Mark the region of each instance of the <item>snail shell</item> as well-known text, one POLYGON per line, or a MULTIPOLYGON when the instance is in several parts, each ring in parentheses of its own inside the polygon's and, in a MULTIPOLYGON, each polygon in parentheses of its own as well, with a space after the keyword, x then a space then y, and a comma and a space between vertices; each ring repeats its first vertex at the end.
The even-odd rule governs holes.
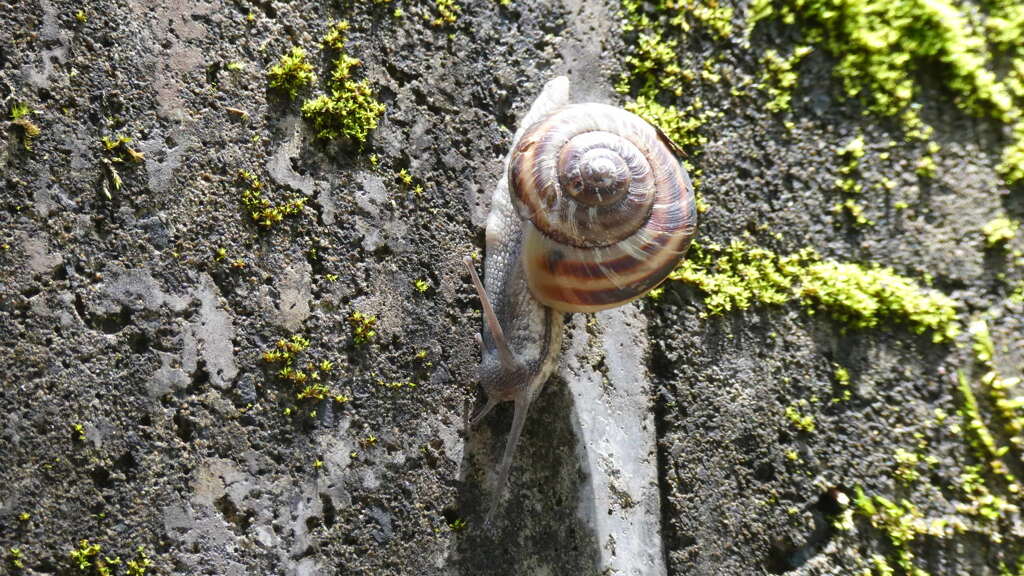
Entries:
POLYGON ((563 312, 590 312, 618 306, 643 295, 666 277, 682 257, 696 231, 696 213, 692 185, 673 153, 675 145, 658 130, 630 112, 602 104, 569 104, 569 80, 560 76, 549 81, 530 109, 517 132, 506 165, 507 177, 500 180, 494 192, 486 232, 485 285, 478 277, 471 257, 464 260, 483 307, 484 331, 479 336, 482 354, 479 375, 488 402, 471 417, 470 426, 477 424, 497 403, 514 401, 513 421, 498 471, 497 489, 484 525, 489 525, 499 504, 529 408, 557 364, 563 333, 563 312))
POLYGON ((691 181, 672 151, 676 148, 660 131, 630 112, 606 104, 590 103, 564 106, 528 128, 513 152, 509 166, 509 185, 516 209, 525 222, 522 257, 528 288, 539 302, 561 312, 592 312, 619 306, 641 296, 664 280, 682 258, 696 231, 696 209, 691 181))

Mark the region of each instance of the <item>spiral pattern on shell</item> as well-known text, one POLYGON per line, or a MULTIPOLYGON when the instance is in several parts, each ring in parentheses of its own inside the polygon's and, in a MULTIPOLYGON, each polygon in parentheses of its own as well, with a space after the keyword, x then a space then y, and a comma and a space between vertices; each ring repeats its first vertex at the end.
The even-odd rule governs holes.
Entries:
POLYGON ((530 290, 539 301, 557 310, 591 312, 621 305, 648 292, 664 280, 684 255, 696 231, 696 212, 691 180, 669 147, 674 146, 660 131, 630 112, 608 105, 591 103, 565 106, 528 128, 510 157, 509 186, 520 217, 527 221, 523 243, 524 266, 530 290))

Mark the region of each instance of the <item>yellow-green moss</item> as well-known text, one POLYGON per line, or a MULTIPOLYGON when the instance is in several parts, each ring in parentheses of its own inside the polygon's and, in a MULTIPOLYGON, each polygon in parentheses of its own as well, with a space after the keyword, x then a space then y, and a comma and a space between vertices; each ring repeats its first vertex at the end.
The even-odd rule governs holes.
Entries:
POLYGON ((109 137, 105 136, 101 138, 101 144, 109 159, 113 162, 140 163, 144 160, 144 154, 134 149, 130 146, 132 139, 123 135, 119 135, 114 137, 109 137))
POLYGON ((1013 128, 1013 141, 1004 149, 1001 163, 997 166, 997 170, 1010 185, 1024 180, 1024 121, 1018 121, 1013 128))
POLYGON ((816 428, 814 416, 810 414, 801 413, 801 408, 806 408, 809 404, 807 400, 801 399, 791 404, 785 408, 784 415, 793 427, 801 431, 809 433, 813 433, 816 428))
POLYGON ((981 415, 977 400, 969 381, 961 371, 957 373, 958 388, 963 402, 960 412, 965 425, 969 444, 974 447, 977 457, 983 461, 987 462, 994 473, 1003 477, 1009 487, 1010 491, 1016 493, 1020 491, 1019 483, 1002 459, 1008 450, 1006 446, 1000 446, 995 437, 988 428, 981 415))
POLYGON ((238 181, 243 187, 241 199, 244 206, 255 223, 264 228, 268 229, 282 221, 285 216, 296 216, 303 212, 307 199, 299 195, 291 195, 283 203, 275 205, 270 200, 263 196, 263 184, 255 174, 246 170, 240 170, 238 174, 238 181))
POLYGON ((352 330, 353 342, 358 345, 367 343, 373 339, 377 334, 375 328, 378 320, 376 316, 365 314, 359 311, 354 311, 348 316, 348 321, 352 330))
POLYGON ((10 124, 19 134, 23 146, 25 150, 32 150, 32 146, 33 140, 41 134, 41 129, 34 123, 29 118, 33 111, 25 102, 13 102, 9 111, 10 124))
POLYGON ((362 64, 359 59, 347 55, 345 49, 347 22, 340 22, 332 25, 323 39, 324 46, 338 53, 333 62, 333 68, 326 93, 304 102, 301 109, 302 116, 313 125, 315 138, 328 140, 343 137, 364 144, 370 132, 377 127, 378 120, 385 110, 384 105, 377 101, 368 80, 354 81, 352 70, 362 64))
MULTIPOLYGON (((903 576, 928 576, 928 572, 914 565, 915 556, 911 548, 911 543, 921 535, 944 536, 947 531, 947 522, 941 519, 927 520, 912 502, 903 500, 898 503, 879 495, 867 496, 862 488, 857 486, 853 500, 853 510, 858 514, 868 519, 872 526, 880 531, 885 535, 893 549, 892 560, 903 576)), ((873 560, 875 573, 880 576, 897 574, 884 556, 874 555, 873 560)))
POLYGON ((674 106, 663 105, 652 97, 640 93, 634 101, 626 103, 625 108, 658 127, 674 142, 689 154, 698 155, 701 149, 707 141, 706 137, 700 133, 700 129, 709 118, 708 114, 701 112, 702 105, 699 99, 686 108, 682 110, 674 106))
MULTIPOLYGON (((1024 398, 1014 393, 1023 382, 1020 377, 1002 375, 995 367, 995 346, 988 328, 987 322, 982 318, 970 322, 969 330, 973 340, 973 348, 977 365, 985 370, 979 381, 982 388, 987 391, 990 402, 995 407, 1003 426, 1002 430, 1012 447, 1019 453, 1024 452, 1024 398)), ((995 448, 993 439, 991 443, 987 440, 993 437, 991 433, 980 433, 980 438, 987 454, 995 454, 1000 457, 1008 451, 1007 447, 995 448)), ((1013 486, 1017 486, 1016 479, 1011 476, 1006 479, 1013 486)))
POLYGON ((951 341, 959 332, 955 301, 938 292, 928 289, 888 268, 824 260, 809 249, 790 255, 781 256, 763 248, 752 247, 735 239, 729 246, 695 244, 687 257, 668 278, 696 286, 706 293, 705 304, 707 314, 719 314, 736 309, 745 309, 756 303, 779 304, 798 300, 809 313, 824 313, 852 328, 875 328, 888 321, 904 323, 915 333, 931 332, 934 342, 951 341))
POLYGON ((278 62, 267 71, 268 85, 273 89, 280 90, 287 93, 291 99, 295 98, 299 91, 311 85, 315 79, 313 67, 307 60, 307 52, 301 47, 295 46, 287 53, 281 56, 278 62))
POLYGON ((773 112, 789 111, 793 88, 797 85, 798 74, 795 68, 804 57, 812 51, 811 46, 797 46, 788 57, 783 57, 774 49, 766 50, 760 61, 765 69, 761 79, 762 84, 770 99, 767 105, 768 109, 773 112))
MULTIPOLYGON (((278 367, 276 376, 294 385, 296 390, 296 400, 324 400, 330 398, 341 404, 348 401, 347 397, 334 391, 327 383, 334 370, 334 363, 324 358, 317 360, 314 353, 307 352, 310 347, 310 341, 297 333, 289 338, 276 341, 273 348, 264 351, 261 357, 265 363, 278 367)), ((288 407, 286 414, 293 412, 288 407)))
MULTIPOLYGON (((970 114, 994 119, 1016 128, 998 169, 1008 183, 1024 179, 1024 123, 1020 122, 1024 61, 1019 46, 1024 45, 1024 10, 1015 0, 997 0, 990 3, 990 11, 980 27, 976 15, 961 10, 952 0, 893 0, 885 2, 874 0, 755 0, 750 9, 750 28, 766 18, 774 17, 799 26, 806 42, 821 47, 838 60, 833 72, 842 82, 846 97, 859 98, 872 112, 900 118, 910 138, 927 139, 932 130, 920 120, 918 98, 920 89, 916 81, 919 76, 937 71, 939 78, 956 97, 957 105, 970 114), (1011 72, 1001 79, 996 75, 989 43, 1006 50, 1018 49, 1011 72)), ((934 172, 934 161, 926 156, 919 162, 918 173, 930 177, 934 172)))
POLYGON ((68 554, 71 564, 70 573, 86 576, 114 576, 118 574, 124 574, 128 576, 144 576, 153 564, 142 545, 138 547, 134 557, 124 562, 119 556, 111 556, 103 555, 101 544, 92 544, 84 539, 79 542, 78 547, 70 550, 68 554))
MULTIPOLYGON (((864 209, 862 205, 852 198, 847 198, 842 202, 835 204, 832 209, 833 213, 839 215, 845 215, 849 217, 854 226, 859 227, 874 226, 874 221, 870 220, 864 213, 864 209)), ((856 190, 859 192, 859 185, 856 190)))
POLYGON ((25 566, 25 555, 19 547, 12 547, 8 549, 6 561, 13 570, 22 570, 25 566))
POLYGON ((437 27, 455 23, 461 10, 460 5, 454 0, 434 0, 434 5, 436 16, 430 20, 432 25, 437 27))
MULTIPOLYGON (((699 97, 691 99, 688 104, 682 105, 677 101, 688 94, 687 87, 697 78, 697 73, 683 66, 685 48, 678 39, 691 31, 695 24, 717 38, 726 38, 732 34, 732 9, 712 0, 661 0, 651 3, 642 3, 637 0, 627 0, 623 3, 624 31, 635 34, 636 42, 630 49, 625 61, 625 71, 616 86, 616 90, 633 98, 624 106, 660 128, 692 158, 698 156, 706 140, 699 129, 716 114, 706 110, 699 97)), ((713 82, 719 77, 711 61, 705 61, 699 70, 702 78, 713 82)), ((697 186, 700 172, 687 162, 697 186)))
POLYGON ((986 246, 989 248, 994 248, 1005 245, 1014 238, 1019 228, 1019 222, 1010 219, 1004 216, 995 218, 984 225, 982 231, 986 240, 986 246))

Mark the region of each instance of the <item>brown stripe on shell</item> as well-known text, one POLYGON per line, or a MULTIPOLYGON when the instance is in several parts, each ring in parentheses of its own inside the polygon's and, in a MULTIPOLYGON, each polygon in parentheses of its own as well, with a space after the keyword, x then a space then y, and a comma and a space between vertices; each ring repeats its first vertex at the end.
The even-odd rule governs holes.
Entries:
MULTIPOLYGON (((529 144, 520 146, 510 161, 509 184, 515 198, 517 207, 522 217, 532 220, 545 233, 562 242, 591 246, 614 243, 630 232, 627 228, 609 238, 610 231, 589 239, 571 235, 571 230, 581 228, 568 225, 563 229, 556 218, 572 212, 568 207, 563 214, 547 211, 548 206, 538 198, 547 193, 553 200, 546 204, 569 205, 567 194, 559 192, 557 170, 561 147, 569 144, 575 138, 591 132, 604 132, 625 142, 635 152, 630 156, 643 161, 649 171, 651 153, 663 147, 654 129, 637 117, 623 110, 604 105, 591 104, 566 106, 527 130, 524 139, 529 144)), ((657 193, 657 182, 665 179, 658 177, 658 168, 653 166, 653 178, 641 180, 652 183, 651 195, 643 203, 652 203, 657 193)), ((638 200, 630 194, 628 202, 634 203, 638 200)), ((634 226, 642 226, 642 219, 637 219, 634 226)))
MULTIPOLYGON (((624 111, 611 108, 607 122, 588 117, 610 109, 602 105, 576 105, 564 108, 530 128, 510 162, 509 183, 520 214, 525 218, 547 208, 536 192, 551 194, 556 205, 571 201, 568 191, 543 186, 559 186, 552 162, 558 162, 560 142, 569 142, 579 132, 615 130, 622 118, 635 119, 639 127, 627 129, 623 137, 646 157, 651 170, 650 181, 653 191, 648 218, 638 230, 623 240, 604 246, 581 247, 558 237, 574 233, 572 221, 565 233, 545 231, 550 222, 543 212, 533 225, 527 223, 523 260, 530 289, 539 301, 560 311, 595 311, 619 305, 642 295, 662 281, 672 271, 687 249, 696 230, 696 213, 692 189, 686 174, 655 128, 624 111), (582 129, 571 132, 557 123, 577 118, 582 129), (554 175, 551 183, 546 182, 549 175, 554 175)), ((589 205, 583 204, 574 214, 587 215, 589 205)), ((573 214, 574 210, 567 207, 565 214, 573 214)))
POLYGON ((639 258, 631 255, 624 245, 596 250, 581 249, 572 247, 555 247, 551 240, 531 226, 528 228, 524 262, 531 291, 537 299, 546 305, 564 312, 590 312, 613 307, 642 295, 662 281, 673 270, 688 247, 695 231, 695 219, 684 215, 688 221, 681 230, 674 232, 657 232, 647 239, 630 239, 643 245, 636 250, 643 255, 639 258), (615 255, 603 260, 609 251, 615 255))
MULTIPOLYGON (((645 294, 664 280, 678 264, 678 258, 674 257, 658 258, 658 267, 647 270, 634 281, 620 286, 607 286, 595 287, 589 284, 590 276, 583 276, 583 282, 571 282, 561 275, 550 277, 551 281, 546 281, 542 278, 533 279, 530 284, 531 291, 537 299, 546 305, 563 312, 594 312, 624 304, 645 294)), ((684 252, 688 247, 692 238, 684 238, 678 249, 684 252)))

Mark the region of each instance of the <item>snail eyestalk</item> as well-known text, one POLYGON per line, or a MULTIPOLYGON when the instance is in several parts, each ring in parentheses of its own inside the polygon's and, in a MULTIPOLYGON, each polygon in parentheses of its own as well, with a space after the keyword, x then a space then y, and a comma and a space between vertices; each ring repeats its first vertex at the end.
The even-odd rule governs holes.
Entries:
POLYGON ((511 373, 516 372, 516 362, 505 339, 502 329, 481 281, 475 270, 472 259, 467 256, 463 261, 470 275, 482 304, 485 321, 495 343, 503 367, 511 373))

